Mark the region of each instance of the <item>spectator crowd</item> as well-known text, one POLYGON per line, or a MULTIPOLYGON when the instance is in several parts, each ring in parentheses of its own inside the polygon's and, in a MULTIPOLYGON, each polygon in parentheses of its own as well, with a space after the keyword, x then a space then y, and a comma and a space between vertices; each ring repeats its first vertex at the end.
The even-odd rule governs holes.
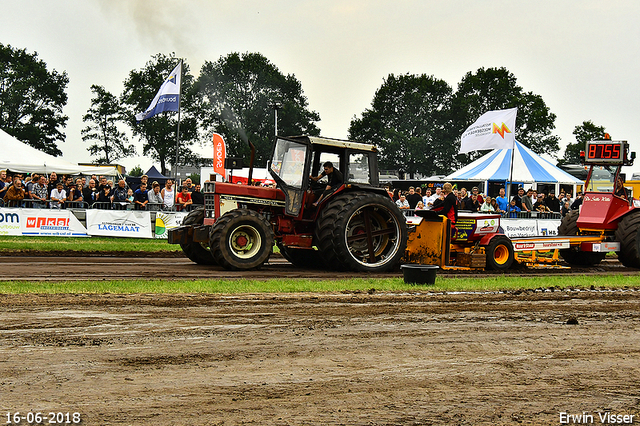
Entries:
POLYGON ((20 173, 9 174, 3 169, 0 173, 0 206, 35 208, 43 209, 84 208, 127 210, 174 211, 189 211, 196 206, 205 204, 200 184, 193 184, 191 178, 185 179, 182 186, 177 190, 172 179, 167 179, 163 187, 156 181, 148 183, 148 176, 143 175, 134 190, 123 178, 115 183, 104 176, 76 177, 65 175, 59 177, 54 171, 48 175, 35 173, 24 175, 20 173))
MULTIPOLYGON (((544 192, 539 192, 535 189, 530 188, 525 191, 524 187, 519 187, 517 193, 508 199, 504 187, 499 189, 499 194, 495 197, 485 194, 480 194, 478 187, 472 187, 470 193, 465 187, 451 190, 455 198, 458 211, 463 211, 493 213, 498 213, 505 217, 530 217, 532 212, 543 214, 548 217, 560 216, 564 217, 569 211, 578 209, 582 202, 582 192, 577 192, 577 197, 573 198, 571 192, 560 191, 557 198, 554 189, 544 192)), ((396 188, 392 193, 387 186, 387 191, 398 207, 404 211, 427 210, 438 210, 445 203, 445 194, 441 187, 427 188, 422 194, 422 188, 409 187, 408 191, 402 191, 396 188)))

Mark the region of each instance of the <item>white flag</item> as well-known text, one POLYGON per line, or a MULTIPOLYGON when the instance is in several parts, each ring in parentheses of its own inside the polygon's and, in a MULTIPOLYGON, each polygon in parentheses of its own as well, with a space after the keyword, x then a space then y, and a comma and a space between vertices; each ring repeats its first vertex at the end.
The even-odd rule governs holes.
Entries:
POLYGON ((461 144, 459 153, 466 153, 471 151, 491 149, 513 149, 515 138, 514 131, 517 112, 517 107, 512 109, 491 111, 485 113, 469 127, 466 129, 461 138, 461 144))
POLYGON ((178 111, 180 102, 179 100, 180 94, 180 84, 182 73, 182 61, 180 61, 163 84, 146 111, 135 115, 137 122, 150 118, 161 112, 168 111, 178 111))

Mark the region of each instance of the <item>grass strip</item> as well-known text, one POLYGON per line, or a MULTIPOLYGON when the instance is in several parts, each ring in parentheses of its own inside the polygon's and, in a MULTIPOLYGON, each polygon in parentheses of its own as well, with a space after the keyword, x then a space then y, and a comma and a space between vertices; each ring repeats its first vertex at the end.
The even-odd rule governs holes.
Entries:
POLYGON ((566 276, 532 277, 517 277, 509 276, 478 278, 457 278, 437 277, 435 285, 406 285, 402 278, 375 279, 359 278, 340 280, 279 279, 265 280, 179 280, 173 281, 159 280, 77 281, 43 282, 32 282, 22 281, 0 282, 0 294, 40 293, 45 294, 93 293, 100 294, 108 293, 123 294, 148 293, 165 294, 188 293, 227 294, 258 293, 291 293, 306 292, 323 293, 348 292, 401 292, 405 293, 426 292, 491 292, 533 289, 568 289, 599 289, 640 288, 640 274, 631 276, 615 275, 599 275, 595 276, 577 275, 568 280, 566 276))
POLYGON ((0 249, 7 251, 23 251, 27 250, 42 251, 76 251, 80 252, 99 251, 130 252, 140 251, 147 252, 157 252, 168 251, 172 252, 181 250, 179 245, 168 244, 167 240, 161 239, 120 238, 108 237, 46 237, 0 236, 0 249))

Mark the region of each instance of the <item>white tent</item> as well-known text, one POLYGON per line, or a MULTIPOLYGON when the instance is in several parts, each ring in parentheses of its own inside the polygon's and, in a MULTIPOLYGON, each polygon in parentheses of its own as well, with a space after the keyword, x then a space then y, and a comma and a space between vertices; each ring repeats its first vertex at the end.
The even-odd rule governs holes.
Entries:
POLYGON ((116 168, 112 167, 102 167, 80 166, 53 156, 38 150, 20 141, 2 130, 0 130, 0 169, 5 169, 16 172, 23 173, 44 173, 48 174, 52 172, 59 174, 79 174, 92 175, 90 174, 102 175, 117 176, 118 172, 116 168))
POLYGON ((576 185, 584 183, 583 181, 565 172, 520 143, 515 141, 515 152, 512 153, 512 149, 495 149, 487 154, 455 172, 445 177, 446 180, 491 181, 507 181, 523 183, 543 183, 576 185), (510 179, 512 155, 513 157, 513 171, 510 179))

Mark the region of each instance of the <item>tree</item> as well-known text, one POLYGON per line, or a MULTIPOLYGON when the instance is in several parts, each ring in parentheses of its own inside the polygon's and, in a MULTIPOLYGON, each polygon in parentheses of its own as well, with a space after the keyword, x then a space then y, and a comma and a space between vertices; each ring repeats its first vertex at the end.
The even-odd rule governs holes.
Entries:
POLYGON ((129 172, 129 176, 135 177, 139 177, 143 175, 144 173, 144 172, 139 164, 132 168, 133 169, 129 172))
MULTIPOLYGON (((176 135, 178 114, 174 112, 167 112, 159 114, 136 124, 135 114, 146 110, 166 78, 179 61, 173 52, 171 55, 157 54, 140 70, 132 70, 124 83, 124 90, 120 99, 126 110, 126 121, 134 134, 143 140, 143 154, 148 155, 160 163, 162 175, 167 173, 167 164, 175 162, 176 152, 176 135)), ((200 165, 203 160, 189 148, 198 140, 198 127, 197 120, 199 108, 198 99, 194 90, 194 78, 189 73, 189 68, 186 61, 183 66, 181 108, 180 117, 180 139, 179 158, 180 164, 200 165)))
POLYGON ((349 130, 349 139, 376 144, 380 149, 379 161, 382 168, 394 169, 413 175, 419 173, 429 175, 447 172, 451 166, 451 160, 456 148, 450 143, 451 137, 448 133, 449 113, 452 89, 446 82, 427 75, 396 75, 390 74, 376 92, 370 108, 365 110, 360 119, 354 118, 351 122, 349 130))
MULTIPOLYGON (((518 107, 515 132, 516 140, 528 147, 538 154, 545 153, 555 155, 559 149, 559 138, 551 133, 555 126, 556 115, 551 112, 541 97, 531 92, 525 92, 517 83, 516 77, 504 67, 500 68, 479 68, 475 74, 468 72, 462 79, 453 97, 452 104, 452 116, 454 128, 457 129, 457 147, 459 147, 459 139, 463 132, 479 117, 487 111, 518 107)), ((482 155, 473 152, 468 155, 458 155, 458 160, 465 163, 482 155)))
POLYGON ((227 156, 249 156, 248 140, 256 146, 256 165, 264 166, 270 157, 275 132, 274 113, 274 105, 280 105, 278 129, 278 134, 287 135, 297 135, 302 134, 319 135, 320 131, 314 123, 320 120, 318 113, 308 109, 308 102, 303 93, 301 83, 292 75, 284 75, 269 60, 259 53, 232 53, 214 62, 207 61, 203 66, 197 84, 203 102, 202 115, 202 123, 207 130, 223 135, 227 146, 227 156))
POLYGON ((565 150, 564 157, 558 161, 558 165, 567 164, 580 164, 580 151, 585 150, 586 142, 594 140, 603 140, 605 133, 605 127, 601 126, 596 126, 590 119, 589 121, 585 121, 580 125, 576 126, 573 132, 576 138, 576 143, 572 143, 568 144, 565 150))
POLYGON ((91 101, 91 106, 86 115, 83 116, 83 121, 92 123, 81 131, 83 141, 93 141, 94 143, 87 149, 92 156, 98 156, 96 164, 110 164, 115 160, 137 154, 134 145, 127 145, 128 139, 124 133, 119 131, 117 127, 117 123, 122 120, 122 111, 117 98, 103 87, 96 85, 92 85, 91 89, 95 96, 91 101))
POLYGON ((24 49, 16 49, 8 45, 0 44, 0 127, 8 133, 31 146, 52 155, 58 156, 63 155, 56 143, 65 141, 65 135, 60 129, 65 126, 68 118, 62 111, 67 102, 66 87, 69 81, 66 72, 48 71, 45 62, 39 59, 37 53, 30 54, 24 49))

